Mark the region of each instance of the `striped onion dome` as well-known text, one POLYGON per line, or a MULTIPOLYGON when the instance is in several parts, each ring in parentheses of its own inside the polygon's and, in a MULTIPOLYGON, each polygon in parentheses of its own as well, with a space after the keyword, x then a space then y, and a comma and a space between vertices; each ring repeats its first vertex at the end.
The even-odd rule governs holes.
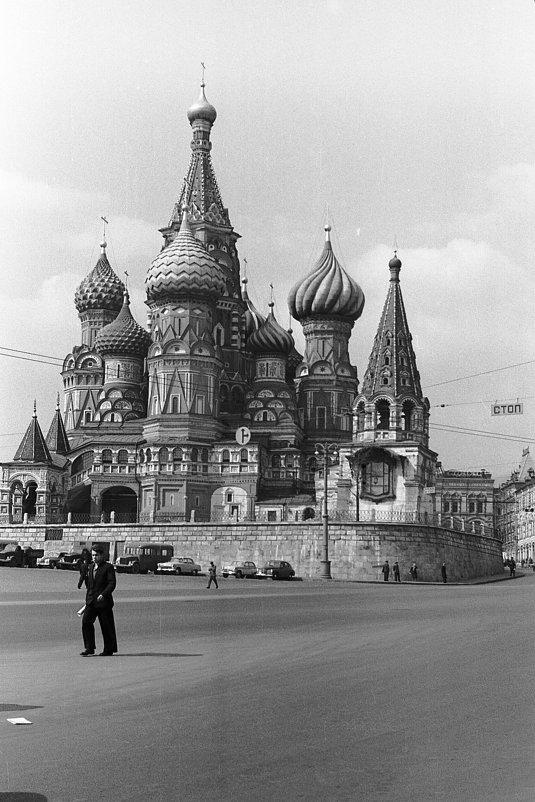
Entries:
POLYGON ((206 99, 204 90, 205 84, 202 82, 200 95, 197 101, 188 109, 187 115, 191 125, 197 119, 205 120, 212 124, 215 122, 217 115, 216 109, 206 99))
POLYGON ((97 335, 94 346, 96 351, 101 355, 110 354, 118 354, 142 357, 146 356, 151 340, 150 334, 136 322, 130 311, 128 290, 125 290, 122 308, 115 320, 102 328, 97 335))
POLYGON ((263 324, 257 330, 252 333, 247 342, 248 350, 256 354, 264 354, 273 353, 288 356, 293 349, 295 344, 292 335, 287 331, 282 328, 276 320, 273 313, 273 304, 271 303, 271 312, 263 324))
POLYGON ((335 316, 354 321, 358 319, 362 313, 365 300, 363 292, 359 286, 346 272, 340 265, 333 252, 330 240, 330 226, 325 226, 326 240, 324 249, 315 267, 307 277, 296 284, 290 292, 288 299, 289 308, 293 317, 298 320, 311 317, 335 316))
POLYGON ((174 240, 162 250, 152 263, 147 273, 145 284, 148 301, 157 301, 179 296, 221 296, 225 294, 226 286, 225 275, 219 265, 209 254, 203 246, 192 234, 187 217, 187 213, 184 208, 180 230, 174 240))
POLYGON ((244 314, 245 334, 246 340, 250 337, 252 333, 259 329, 265 321, 266 319, 256 308, 248 296, 247 286, 248 280, 245 276, 242 280, 242 298, 245 303, 246 307, 244 314))
POLYGON ((114 272, 109 263, 106 253, 107 242, 101 241, 101 254, 94 268, 81 283, 76 290, 74 302, 78 312, 82 313, 91 309, 120 311, 123 300, 124 285, 114 272))

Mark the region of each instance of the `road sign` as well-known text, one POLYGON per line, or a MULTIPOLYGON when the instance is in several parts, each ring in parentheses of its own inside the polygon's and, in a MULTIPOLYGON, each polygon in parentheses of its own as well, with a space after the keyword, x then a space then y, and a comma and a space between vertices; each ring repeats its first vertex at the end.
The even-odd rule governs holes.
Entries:
POLYGON ((424 494, 433 494, 437 491, 436 490, 435 486, 427 486, 425 487, 424 488, 424 494))
POLYGON ((515 403, 513 404, 493 404, 491 407, 491 415, 502 415, 523 414, 523 403, 515 403))
POLYGON ((249 442, 251 438, 251 434, 250 430, 246 427, 242 426, 236 430, 235 438, 238 444, 243 446, 249 442))

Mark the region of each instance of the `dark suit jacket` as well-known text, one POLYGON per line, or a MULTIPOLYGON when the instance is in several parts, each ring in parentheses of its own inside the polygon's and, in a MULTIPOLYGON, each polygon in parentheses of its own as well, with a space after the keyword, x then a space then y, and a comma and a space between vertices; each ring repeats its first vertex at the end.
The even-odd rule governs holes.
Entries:
POLYGON ((114 604, 112 594, 116 586, 116 577, 114 568, 110 563, 104 562, 96 570, 93 578, 93 564, 89 564, 86 579, 86 585, 87 589, 86 596, 86 605, 92 604, 98 608, 111 608, 114 604), (103 596, 102 601, 96 601, 99 595, 103 596))

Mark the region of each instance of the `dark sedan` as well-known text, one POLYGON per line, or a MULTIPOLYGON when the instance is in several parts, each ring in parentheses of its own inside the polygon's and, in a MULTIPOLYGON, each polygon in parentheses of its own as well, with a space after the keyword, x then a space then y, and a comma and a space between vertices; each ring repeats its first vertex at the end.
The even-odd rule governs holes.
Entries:
POLYGON ((289 562, 278 560, 270 560, 257 574, 257 578, 271 578, 272 580, 283 579, 291 580, 295 575, 295 571, 289 562))

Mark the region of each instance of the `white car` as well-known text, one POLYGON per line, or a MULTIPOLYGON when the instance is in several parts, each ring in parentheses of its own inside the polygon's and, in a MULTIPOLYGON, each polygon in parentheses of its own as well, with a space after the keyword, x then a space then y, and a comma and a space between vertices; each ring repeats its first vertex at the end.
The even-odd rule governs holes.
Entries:
POLYGON ((201 566, 197 564, 190 557, 173 557, 172 559, 166 562, 158 563, 157 568, 157 573, 171 573, 177 575, 185 574, 196 575, 201 571, 201 566))
POLYGON ((233 561, 222 567, 222 572, 223 577, 228 577, 230 574, 238 578, 256 577, 258 568, 255 563, 251 561, 233 561))
POLYGON ((59 561, 67 552, 47 552, 44 556, 37 558, 36 564, 38 568, 47 568, 52 569, 56 568, 59 561))

